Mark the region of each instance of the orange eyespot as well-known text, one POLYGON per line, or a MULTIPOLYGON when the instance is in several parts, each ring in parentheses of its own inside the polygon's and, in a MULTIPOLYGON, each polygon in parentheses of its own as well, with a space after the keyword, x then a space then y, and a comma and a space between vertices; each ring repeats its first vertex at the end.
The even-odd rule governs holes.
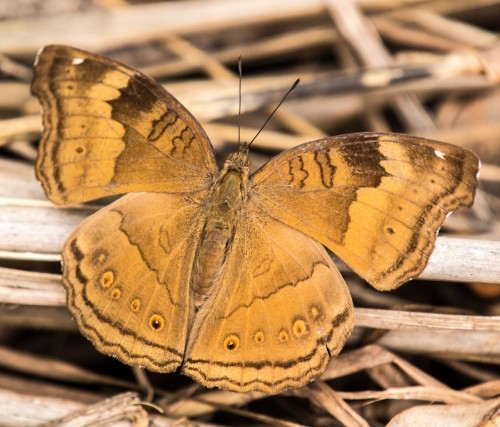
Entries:
POLYGON ((289 336, 288 337, 288 333, 286 331, 282 330, 281 332, 280 330, 278 337, 279 341, 283 343, 287 341, 289 336))
POLYGON ((292 330, 293 330, 293 334, 298 338, 299 338, 303 336, 307 333, 307 328, 306 324, 303 319, 299 319, 294 322, 292 330))
POLYGON ((116 300, 120 298, 121 296, 121 290, 117 288, 116 288, 111 291, 111 297, 116 300))
POLYGON ((134 299, 131 304, 131 309, 135 312, 137 312, 139 309, 141 305, 141 303, 139 299, 134 299))
POLYGON ((113 283, 114 279, 114 275, 112 271, 107 271, 101 276, 100 281, 100 283, 102 287, 107 288, 113 283))
POLYGON ((239 338, 234 335, 231 335, 227 337, 224 342, 224 346, 226 349, 231 351, 237 349, 239 346, 239 338))
POLYGON ((162 317, 158 315, 154 315, 150 317, 149 323, 150 327, 156 331, 160 331, 164 326, 164 321, 162 317))
POLYGON ((264 341, 265 337, 263 332, 261 331, 259 331, 255 334, 254 339, 256 343, 262 343, 264 341))

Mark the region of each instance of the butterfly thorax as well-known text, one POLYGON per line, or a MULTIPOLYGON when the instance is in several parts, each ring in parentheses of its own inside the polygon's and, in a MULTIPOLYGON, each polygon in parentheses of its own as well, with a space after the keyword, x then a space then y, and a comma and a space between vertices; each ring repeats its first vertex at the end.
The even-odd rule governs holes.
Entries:
POLYGON ((197 260, 193 277, 192 292, 195 311, 203 304, 208 292, 221 274, 224 268, 226 257, 231 247, 238 215, 246 197, 247 182, 249 167, 247 151, 242 150, 228 156, 226 162, 212 188, 209 196, 205 205, 207 219, 204 226, 197 255, 197 260))

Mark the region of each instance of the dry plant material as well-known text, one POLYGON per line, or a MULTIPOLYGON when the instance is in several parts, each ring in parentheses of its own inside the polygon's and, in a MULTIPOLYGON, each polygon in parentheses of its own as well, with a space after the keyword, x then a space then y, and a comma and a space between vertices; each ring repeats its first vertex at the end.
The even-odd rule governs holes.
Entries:
POLYGON ((148 415, 141 405, 141 401, 137 395, 133 393, 124 393, 89 406, 80 411, 75 412, 65 417, 57 419, 45 425, 50 426, 81 427, 90 425, 98 427, 103 427, 121 425, 135 427, 145 427, 149 426, 148 415))
POLYGON ((445 405, 423 405, 409 409, 396 416, 388 425, 390 427, 400 427, 411 425, 427 425, 430 419, 434 425, 445 425, 476 426, 492 427, 500 423, 500 399, 492 399, 491 401, 474 403, 468 403, 445 405))
POLYGON ((498 23, 491 19, 500 12, 498 0, 484 0, 473 2, 406 0, 391 2, 372 0, 353 2, 222 0, 143 4, 101 0, 90 5, 77 2, 41 9, 3 8, 0 24, 0 72, 0 270, 0 425, 114 425, 121 419, 127 425, 155 425, 160 426, 291 425, 422 425, 426 422, 463 425, 494 425, 498 423, 500 383, 499 315, 498 286, 500 282, 500 158, 498 105, 499 59, 498 23), (242 139, 251 140, 275 102, 298 75, 303 80, 283 108, 254 144, 253 164, 263 164, 272 152, 286 149, 321 136, 358 131, 400 131, 457 144, 477 152, 483 162, 479 193, 473 210, 455 213, 444 225, 445 236, 439 236, 428 265, 418 278, 392 293, 378 293, 358 281, 344 264, 338 263, 354 297, 356 327, 341 355, 330 363, 318 382, 270 398, 258 393, 239 394, 197 387, 176 375, 133 374, 115 360, 101 356, 78 334, 66 308, 60 273, 60 251, 71 229, 111 200, 59 210, 49 203, 32 173, 41 122, 38 104, 29 96, 28 83, 35 51, 48 43, 63 43, 97 51, 130 64, 160 80, 202 122, 219 154, 237 140, 238 95, 235 62, 240 54, 244 59, 242 139), (165 414, 143 403, 150 391, 149 382, 155 393, 152 403, 164 408, 165 414), (471 281, 473 292, 463 285, 471 281))

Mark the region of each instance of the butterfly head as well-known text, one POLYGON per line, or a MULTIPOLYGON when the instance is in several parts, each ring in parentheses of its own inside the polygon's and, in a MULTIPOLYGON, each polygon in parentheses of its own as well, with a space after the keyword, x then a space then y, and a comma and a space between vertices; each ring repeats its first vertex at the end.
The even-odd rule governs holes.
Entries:
POLYGON ((243 176, 247 176, 249 172, 250 167, 250 163, 248 155, 249 149, 247 143, 242 143, 239 147, 238 151, 230 154, 227 158, 223 169, 227 171, 232 171, 242 175, 243 176))

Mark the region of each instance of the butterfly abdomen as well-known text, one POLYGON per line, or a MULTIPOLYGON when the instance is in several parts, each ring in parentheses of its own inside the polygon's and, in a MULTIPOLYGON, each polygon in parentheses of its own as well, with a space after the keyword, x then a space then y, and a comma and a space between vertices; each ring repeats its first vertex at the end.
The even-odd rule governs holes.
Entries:
POLYGON ((200 240, 192 285, 192 295, 195 310, 198 310, 205 300, 207 294, 222 272, 224 267, 227 254, 232 244, 238 213, 245 197, 245 184, 246 174, 238 170, 230 170, 225 167, 221 172, 219 179, 215 183, 210 196, 207 201, 205 208, 207 209, 206 220, 200 240))

